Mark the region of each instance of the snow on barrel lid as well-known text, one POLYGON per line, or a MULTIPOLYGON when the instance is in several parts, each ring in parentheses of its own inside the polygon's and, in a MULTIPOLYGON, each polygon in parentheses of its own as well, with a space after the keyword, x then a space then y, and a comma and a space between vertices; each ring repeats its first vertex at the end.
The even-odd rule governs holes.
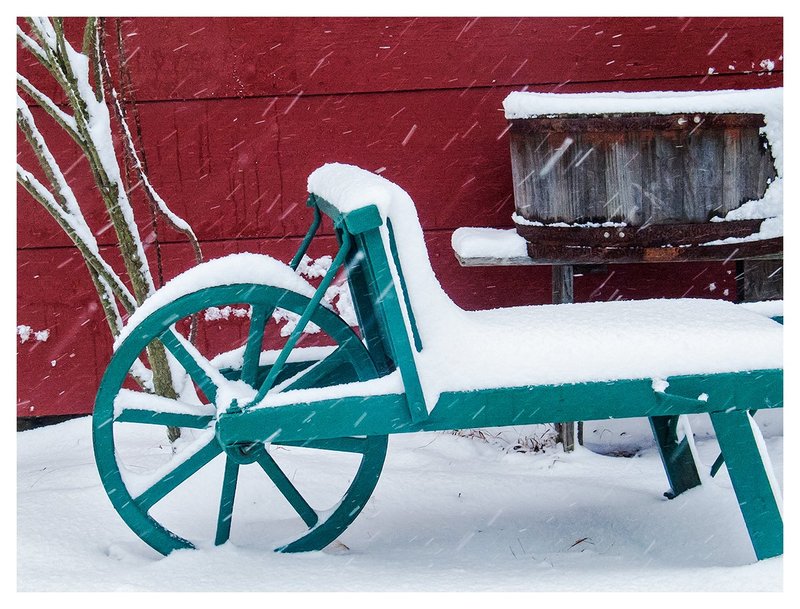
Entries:
POLYGON ((778 174, 783 176, 782 147, 783 87, 764 89, 703 91, 674 91, 563 93, 512 92, 502 101, 506 119, 521 119, 545 116, 576 114, 650 113, 659 114, 671 114, 689 112, 716 113, 744 113, 763 114, 766 125, 762 130, 769 140, 778 174))
POLYGON ((308 178, 308 192, 319 196, 334 206, 343 214, 370 205, 377 206, 382 217, 386 217, 393 197, 393 191, 397 188, 393 183, 378 175, 353 165, 337 163, 329 163, 315 170, 308 178))
POLYGON ((782 114, 783 88, 764 89, 703 91, 669 91, 578 93, 568 94, 556 93, 512 92, 503 101, 506 119, 530 118, 545 115, 566 114, 643 113, 670 114, 686 112, 749 113, 763 114, 767 117, 782 114))

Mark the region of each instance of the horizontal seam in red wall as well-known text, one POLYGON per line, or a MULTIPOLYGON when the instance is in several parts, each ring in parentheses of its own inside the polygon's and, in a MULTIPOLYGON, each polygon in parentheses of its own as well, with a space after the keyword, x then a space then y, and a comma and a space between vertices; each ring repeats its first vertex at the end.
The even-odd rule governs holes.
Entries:
MULTIPOLYGON (((252 237, 228 238, 208 239, 201 239, 199 244, 210 243, 238 242, 281 241, 288 239, 302 239, 305 234, 299 234, 295 235, 252 237)), ((64 244, 64 245, 17 247, 15 251, 22 252, 45 250, 76 249, 74 245, 64 244)), ((438 227, 440 228, 423 229, 424 234, 437 233, 447 233, 455 231, 458 227, 438 227)), ((158 245, 176 245, 183 244, 190 245, 186 240, 175 239, 177 240, 160 240, 158 245)), ((490 226, 486 228, 508 229, 513 228, 508 226, 490 226)), ((100 244, 100 248, 115 247, 114 243, 108 244, 100 244)), ((320 233, 320 236, 325 236, 334 237, 333 233, 320 233)))
MULTIPOLYGON (((339 91, 302 93, 300 97, 306 98, 332 96, 368 95, 377 95, 393 93, 419 93, 476 90, 484 90, 509 87, 539 87, 572 85, 604 84, 617 83, 690 79, 694 79, 708 77, 717 80, 732 77, 745 76, 762 73, 751 71, 743 71, 709 75, 704 73, 685 75, 657 76, 626 79, 611 79, 531 83, 533 82, 507 83, 495 83, 487 85, 477 85, 469 87, 442 87, 356 91, 339 91)), ((191 102, 283 98, 294 98, 299 96, 295 93, 276 93, 272 94, 209 97, 138 99, 134 100, 136 104, 148 104, 178 102, 180 103, 191 102)), ((783 70, 773 70, 770 75, 783 75, 783 70)), ((130 104, 130 99, 124 101, 130 104)))

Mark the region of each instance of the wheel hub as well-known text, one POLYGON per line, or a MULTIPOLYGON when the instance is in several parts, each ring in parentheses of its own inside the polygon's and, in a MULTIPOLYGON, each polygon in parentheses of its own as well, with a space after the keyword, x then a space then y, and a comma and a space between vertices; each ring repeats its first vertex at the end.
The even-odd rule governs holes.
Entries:
POLYGON ((223 447, 226 454, 230 459, 241 465, 251 464, 255 462, 266 452, 266 448, 263 443, 257 442, 255 443, 238 443, 223 447))

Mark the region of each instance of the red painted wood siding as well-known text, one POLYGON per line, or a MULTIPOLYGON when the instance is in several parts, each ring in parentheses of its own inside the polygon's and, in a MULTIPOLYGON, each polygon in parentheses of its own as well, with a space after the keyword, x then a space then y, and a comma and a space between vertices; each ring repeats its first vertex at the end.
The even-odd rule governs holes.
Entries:
MULTIPOLYGON (((549 302, 549 267, 462 269, 450 249, 450 234, 459 226, 510 227, 513 204, 508 143, 501 101, 509 92, 522 89, 561 92, 719 89, 769 87, 782 85, 782 20, 778 18, 724 18, 135 18, 122 21, 151 180, 173 209, 193 225, 209 258, 235 251, 260 251, 287 260, 309 221, 304 205, 306 176, 319 165, 332 161, 352 163, 374 170, 403 186, 417 203, 435 270, 454 300, 466 309, 549 302), (775 63, 770 72, 760 64, 767 59, 775 63)), ((19 188, 18 205, 18 323, 50 332, 47 341, 18 341, 18 416, 87 413, 110 353, 110 337, 82 260, 50 216, 19 188)), ((614 266, 607 273, 576 278, 576 300, 675 296, 735 298, 734 265, 694 264, 614 266)), ((192 264, 189 246, 161 223, 159 230, 165 280, 192 264)), ((54 148, 65 154, 67 168, 77 156, 68 138, 54 129, 42 112, 35 112, 54 148)), ((78 162, 67 175, 81 199, 98 202, 83 163, 78 162)), ((43 83, 41 71, 23 51, 17 60, 22 74, 43 83)), ((155 256, 146 204, 139 200, 148 256, 155 256)), ((101 205, 95 203, 86 218, 98 230, 107 224, 101 205)), ((27 167, 35 165, 24 141, 18 145, 20 162, 27 167)), ((113 243, 111 230, 98 237, 104 246, 113 243)))

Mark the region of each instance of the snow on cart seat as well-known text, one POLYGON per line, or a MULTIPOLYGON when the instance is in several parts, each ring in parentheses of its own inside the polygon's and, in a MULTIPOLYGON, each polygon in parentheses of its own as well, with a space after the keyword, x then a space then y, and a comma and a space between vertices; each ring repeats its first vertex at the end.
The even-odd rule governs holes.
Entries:
MULTIPOLYGON (((703 299, 662 299, 532 306, 465 312, 450 300, 433 273, 414 204, 404 189, 382 177, 351 165, 327 164, 311 174, 308 181, 309 192, 316 194, 344 211, 377 202, 382 215, 390 218, 398 248, 398 254, 423 347, 415 357, 429 411, 433 409, 441 392, 643 378, 663 378, 680 375, 782 368, 782 326, 765 316, 729 302, 703 299)), ((389 242, 386 223, 381 228, 385 244, 389 242)), ((397 270, 389 256, 398 289, 397 270)))

